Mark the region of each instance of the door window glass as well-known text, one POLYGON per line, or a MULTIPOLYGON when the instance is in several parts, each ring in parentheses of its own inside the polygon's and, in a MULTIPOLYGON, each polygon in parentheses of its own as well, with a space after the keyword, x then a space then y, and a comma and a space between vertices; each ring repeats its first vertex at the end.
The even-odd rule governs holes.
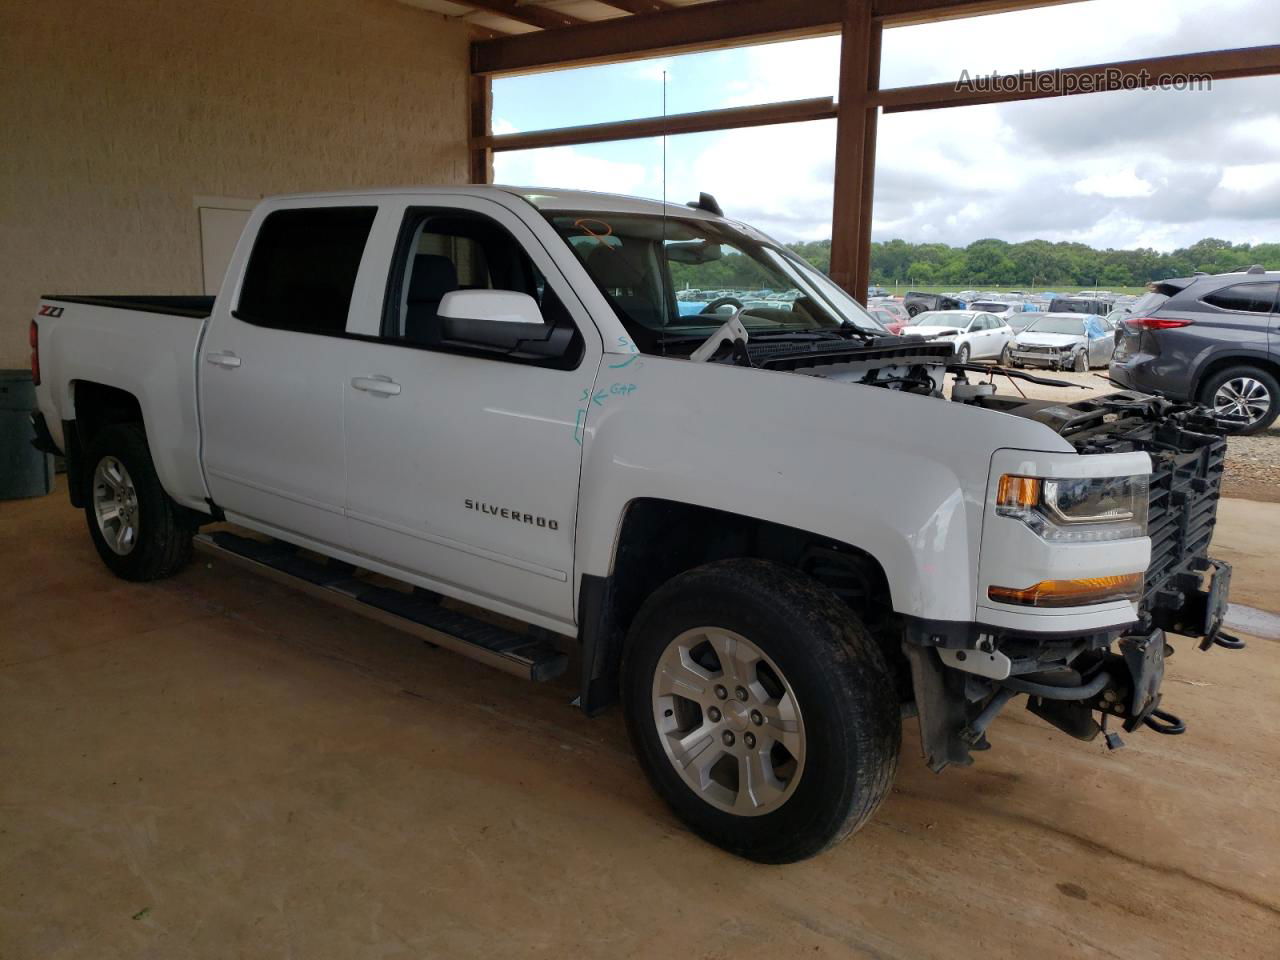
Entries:
POLYGON ((1223 309, 1237 311, 1256 313, 1271 313, 1275 303, 1278 284, 1273 282, 1238 283, 1203 297, 1204 302, 1223 309))
POLYGON ((525 249, 506 229, 488 217, 462 210, 413 210, 407 214, 391 278, 382 338, 422 348, 487 356, 496 359, 561 367, 576 367, 583 350, 582 340, 559 294, 534 263, 525 249), (462 327, 439 315, 443 298, 456 291, 506 291, 531 297, 541 315, 542 327, 516 345, 502 346, 466 339, 462 327))
POLYGON ((261 326, 320 334, 340 334, 345 330, 349 308, 359 266, 376 211, 376 207, 323 207, 274 211, 262 221, 247 265, 235 315, 238 319, 261 326))

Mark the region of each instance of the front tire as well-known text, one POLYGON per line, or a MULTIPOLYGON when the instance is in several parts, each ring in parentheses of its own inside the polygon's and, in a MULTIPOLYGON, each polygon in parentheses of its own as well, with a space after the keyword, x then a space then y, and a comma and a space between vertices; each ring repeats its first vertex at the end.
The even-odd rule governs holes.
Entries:
POLYGON ((90 443, 85 457, 86 515, 91 537, 104 564, 116 575, 129 581, 147 581, 167 577, 179 571, 191 559, 194 525, 188 512, 169 498, 157 476, 142 425, 132 423, 105 426, 90 443))
POLYGON ((1001 352, 999 363, 1003 366, 1013 366, 1014 364, 1012 353, 1012 344, 1006 343, 1001 352))
POLYGON ((1272 424, 1280 413, 1280 384, 1272 374, 1258 367, 1247 365, 1239 365, 1222 370, 1208 379, 1201 388, 1200 401, 1220 416, 1231 417, 1229 431, 1234 434, 1247 435, 1260 432, 1272 424))
POLYGON ((1073 371, 1079 373, 1085 373, 1089 371, 1089 364, 1087 351, 1080 351, 1075 355, 1073 366, 1073 371))
POLYGON ((968 344, 962 344, 956 352, 955 358, 957 363, 966 364, 970 361, 970 348, 968 344))
POLYGON ((623 665, 623 693, 628 732, 649 782, 693 832, 728 851, 763 863, 785 863, 813 856, 862 827, 887 795, 896 770, 902 732, 895 682, 879 645, 851 611, 823 586, 791 569, 764 561, 740 559, 712 563, 675 577, 648 598, 632 624, 623 665))

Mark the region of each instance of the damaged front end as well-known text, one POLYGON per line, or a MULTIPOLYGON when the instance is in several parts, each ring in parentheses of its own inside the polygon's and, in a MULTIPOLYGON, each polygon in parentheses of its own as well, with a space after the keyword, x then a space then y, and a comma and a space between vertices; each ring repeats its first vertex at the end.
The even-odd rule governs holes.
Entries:
POLYGON ((1181 734, 1186 726, 1161 704, 1165 659, 1174 652, 1166 634, 1174 633, 1197 640, 1202 651, 1215 645, 1236 650, 1245 644, 1222 632, 1232 568, 1208 556, 1224 468, 1226 442, 1215 420, 1202 409, 1136 393, 1120 393, 1070 404, 992 396, 977 399, 980 406, 1034 419, 1054 428, 1082 454, 1146 452, 1152 459, 1146 529, 1152 548, 1133 625, 1090 633, 1025 633, 982 625, 907 621, 903 646, 910 662, 925 758, 932 769, 972 763, 971 751, 988 749, 987 731, 994 718, 1014 699, 1024 695, 1028 711, 1076 738, 1090 742, 1102 733, 1111 749, 1124 745, 1110 723, 1129 733, 1144 726, 1162 734, 1181 734))

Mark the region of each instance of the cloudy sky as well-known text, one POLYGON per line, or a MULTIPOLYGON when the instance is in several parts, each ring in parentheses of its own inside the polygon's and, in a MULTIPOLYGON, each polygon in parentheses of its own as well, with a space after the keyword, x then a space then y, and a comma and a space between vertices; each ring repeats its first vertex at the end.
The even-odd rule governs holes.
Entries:
MULTIPOLYGON (((1173 249, 1207 236, 1250 242, 1280 240, 1280 77, 1222 81, 1209 92, 1135 91, 884 116, 880 119, 873 237, 965 244, 984 237, 1082 241, 1098 247, 1173 249)), ((961 75, 1049 68, 1280 42, 1280 1, 1262 0, 1091 0, 1038 10, 885 31, 881 86, 954 81, 961 75)), ((839 41, 831 37, 505 79, 494 83, 494 130, 500 133, 661 115, 665 70, 667 111, 675 113, 835 94, 839 41)), ((754 223, 783 240, 829 237, 835 123, 822 121, 669 138, 666 147, 666 196, 675 201, 694 199, 700 189, 714 193, 730 216, 754 223)), ((663 196, 663 143, 657 139, 496 154, 497 182, 600 190, 652 197, 663 196)))

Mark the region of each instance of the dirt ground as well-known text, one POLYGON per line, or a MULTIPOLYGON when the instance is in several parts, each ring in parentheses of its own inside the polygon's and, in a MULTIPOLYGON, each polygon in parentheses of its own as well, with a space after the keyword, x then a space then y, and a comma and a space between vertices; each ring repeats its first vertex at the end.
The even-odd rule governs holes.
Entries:
MULTIPOLYGON (((172 581, 136 586, 111 578, 95 557, 79 516, 59 495, 0 506, 0 958, 12 960, 143 958, 675 957, 1074 958, 1280 958, 1280 642, 1253 639, 1247 651, 1199 653, 1184 641, 1170 664, 1165 704, 1190 725, 1182 738, 1135 733, 1121 752, 1076 742, 1014 708, 993 725, 993 748, 972 767, 934 775, 923 768, 910 722, 896 789, 871 824, 847 843, 808 863, 761 868, 722 853, 688 834, 647 787, 629 751, 618 712, 591 721, 569 706, 570 684, 530 685, 203 558, 172 581)), ((1217 551, 1239 565, 1232 599, 1275 610, 1280 505, 1225 501, 1217 551)))

